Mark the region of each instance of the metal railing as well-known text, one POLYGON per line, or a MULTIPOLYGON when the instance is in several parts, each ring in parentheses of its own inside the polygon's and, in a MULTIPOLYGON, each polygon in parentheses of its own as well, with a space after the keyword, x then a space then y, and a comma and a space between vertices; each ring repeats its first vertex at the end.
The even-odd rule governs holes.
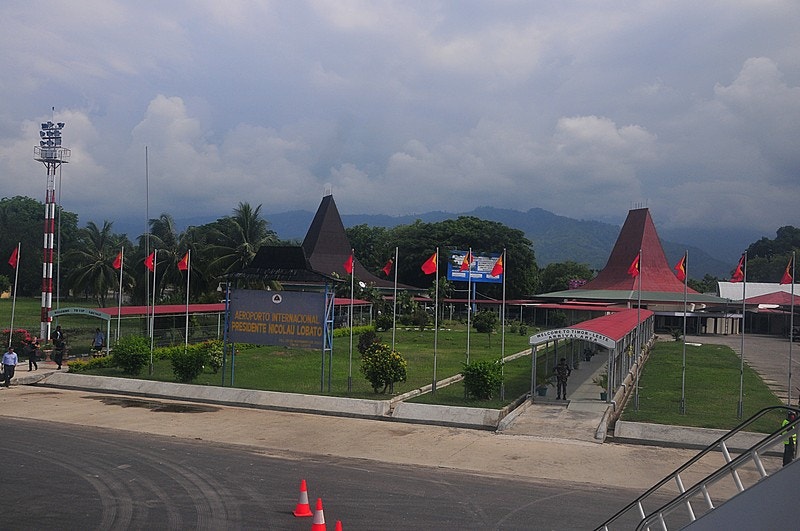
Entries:
POLYGON ((788 437, 797 434, 800 421, 800 410, 787 406, 773 406, 761 410, 718 439, 687 462, 595 529, 609 531, 616 529, 659 529, 665 531, 682 528, 723 503, 733 495, 740 493, 767 477, 782 466, 783 441, 788 437), (729 450, 732 438, 760 419, 777 411, 784 413, 794 411, 798 417, 787 425, 780 427, 734 458, 729 450), (713 460, 713 452, 720 452, 725 462, 710 474, 706 472, 709 460, 713 460), (685 488, 685 479, 698 475, 702 478, 689 488, 685 488), (753 466, 752 470, 746 470, 747 466, 753 466), (726 479, 730 483, 722 484, 726 479))

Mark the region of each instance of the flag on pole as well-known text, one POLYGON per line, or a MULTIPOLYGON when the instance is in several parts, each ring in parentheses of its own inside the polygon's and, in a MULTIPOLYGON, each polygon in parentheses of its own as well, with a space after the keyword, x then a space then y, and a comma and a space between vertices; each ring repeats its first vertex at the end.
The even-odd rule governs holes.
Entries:
POLYGON ((676 265, 674 268, 677 272, 676 275, 678 279, 682 282, 686 280, 686 256, 685 254, 676 265))
POLYGON ((641 252, 639 252, 634 259, 627 271, 629 275, 635 278, 640 274, 640 260, 641 252))
POLYGON ((729 281, 733 283, 740 282, 744 280, 744 273, 743 269, 745 261, 745 254, 742 255, 734 272, 729 281))
POLYGON ((421 267, 422 271, 427 275, 435 273, 437 269, 437 253, 434 253, 421 267))
POLYGON ((154 272, 155 266, 155 251, 154 251, 149 255, 147 256, 144 262, 144 263, 148 270, 152 272, 154 272))
POLYGON ((118 270, 122 268, 123 262, 123 253, 121 250, 117 255, 113 263, 113 268, 118 270))
POLYGON ((13 268, 15 269, 17 268, 18 260, 18 253, 19 247, 15 247, 8 261, 9 265, 13 268))
POLYGON ((189 266, 189 252, 187 252, 182 259, 178 262, 177 266, 180 271, 184 271, 188 270, 189 266))
POLYGON ((472 256, 471 249, 465 256, 460 267, 460 271, 464 271, 469 270, 472 262, 472 256))
POLYGON ((382 272, 387 276, 389 276, 392 270, 393 264, 393 260, 394 259, 390 258, 382 269, 382 272))
POLYGON ((354 257, 353 252, 351 249, 351 253, 346 262, 343 264, 345 272, 348 274, 352 274, 353 273, 353 269, 354 257))
POLYGON ((502 254, 496 261, 490 273, 490 276, 496 277, 504 273, 503 258, 502 254))
POLYGON ((780 282, 781 285, 786 284, 793 284, 794 282, 792 274, 793 266, 793 257, 790 257, 789 261, 783 274, 782 278, 780 282))

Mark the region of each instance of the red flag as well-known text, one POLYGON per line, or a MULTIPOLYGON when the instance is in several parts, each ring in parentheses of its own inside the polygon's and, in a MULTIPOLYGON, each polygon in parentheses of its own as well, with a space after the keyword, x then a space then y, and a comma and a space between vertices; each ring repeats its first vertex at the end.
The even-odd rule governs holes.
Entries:
POLYGON ((740 282, 744 280, 744 274, 743 269, 745 261, 745 254, 742 255, 734 272, 729 281, 733 283, 740 282))
POLYGON ((674 268, 677 272, 676 277, 682 282, 686 280, 686 255, 684 255, 676 265, 674 268))
POLYGON ((13 268, 15 269, 17 268, 18 258, 18 253, 19 247, 15 247, 8 261, 9 265, 13 268))
POLYGON ((189 266, 189 252, 187 252, 182 259, 178 262, 177 266, 180 271, 184 271, 188 270, 189 266))
POLYGON ((351 274, 353 273, 353 269, 354 257, 351 251, 351 254, 347 260, 343 265, 346 273, 351 274))
POLYGON ((496 261, 490 273, 490 276, 497 276, 501 275, 504 271, 503 260, 502 254, 496 261))
POLYGON ((472 255, 470 250, 465 256, 460 267, 460 271, 464 271, 469 270, 472 262, 472 255))
POLYGON ((118 270, 121 269, 123 261, 123 257, 122 250, 116 257, 113 263, 113 268, 118 270))
POLYGON ((786 284, 794 284, 792 273, 793 265, 793 256, 787 265, 781 280, 780 283, 781 285, 786 284))
POLYGON ((637 253, 637 254, 627 271, 629 275, 635 278, 640 274, 640 254, 642 253, 637 253))
POLYGON ((435 252, 421 267, 422 271, 427 275, 436 273, 437 267, 437 255, 435 252))
POLYGON ((393 264, 393 259, 390 258, 382 269, 383 273, 388 276, 389 276, 392 270, 393 264))
POLYGON ((154 271, 155 251, 148 255, 144 261, 144 265, 152 272, 154 271))

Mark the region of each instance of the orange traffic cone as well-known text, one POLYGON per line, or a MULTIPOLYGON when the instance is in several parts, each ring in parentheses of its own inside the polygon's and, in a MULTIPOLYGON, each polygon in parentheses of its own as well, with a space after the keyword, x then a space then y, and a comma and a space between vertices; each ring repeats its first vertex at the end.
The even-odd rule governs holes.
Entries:
POLYGON ((316 504, 316 508, 314 512, 314 516, 311 531, 326 531, 327 529, 325 522, 323 509, 322 502, 321 498, 318 498, 316 504))
POLYGON ((299 500, 293 513, 295 517, 307 517, 314 516, 310 508, 307 491, 306 482, 305 479, 301 480, 299 500))
POLYGON ((337 520, 335 528, 335 531, 343 531, 342 524, 340 520, 337 520))

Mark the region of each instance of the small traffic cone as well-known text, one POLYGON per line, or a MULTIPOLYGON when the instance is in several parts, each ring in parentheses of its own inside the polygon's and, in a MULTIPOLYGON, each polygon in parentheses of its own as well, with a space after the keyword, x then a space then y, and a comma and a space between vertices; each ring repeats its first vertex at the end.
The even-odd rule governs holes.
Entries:
POLYGON ((299 500, 293 513, 295 517, 307 517, 314 516, 310 508, 307 491, 306 480, 301 480, 299 500))
POLYGON ((343 531, 341 520, 337 520, 335 528, 335 531, 343 531))
POLYGON ((311 531, 326 531, 327 529, 325 522, 322 502, 321 498, 318 498, 316 504, 316 508, 314 512, 314 516, 311 531))

